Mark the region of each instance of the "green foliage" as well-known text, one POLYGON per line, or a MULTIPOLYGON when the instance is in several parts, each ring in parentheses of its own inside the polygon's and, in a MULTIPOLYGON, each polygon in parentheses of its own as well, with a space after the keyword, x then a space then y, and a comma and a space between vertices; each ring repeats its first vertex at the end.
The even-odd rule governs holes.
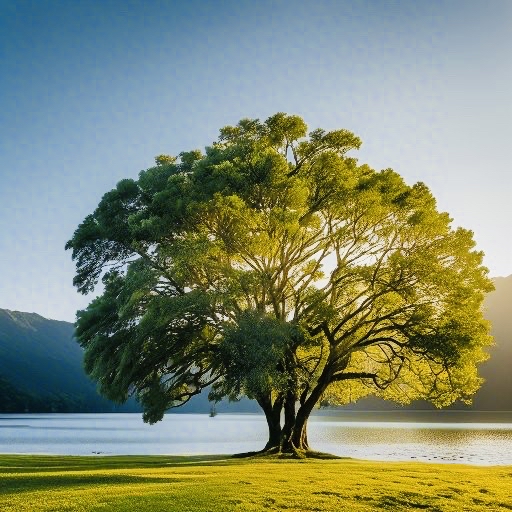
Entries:
POLYGON ((154 167, 141 173, 138 180, 124 180, 104 196, 95 212, 84 220, 65 247, 72 249, 77 268, 74 283, 83 294, 92 290, 102 275, 106 291, 78 316, 77 335, 86 352, 86 367, 105 395, 121 402, 134 393, 144 406, 146 420, 157 421, 167 407, 181 405, 206 386, 214 384, 211 398, 249 396, 277 410, 285 401, 298 401, 305 418, 322 396, 340 404, 369 393, 406 402, 423 396, 441 407, 458 399, 468 400, 480 384, 476 365, 487 357, 482 349, 492 342, 479 308, 485 293, 493 288, 469 230, 453 229, 448 214, 437 211, 435 199, 423 182, 410 186, 393 170, 376 171, 346 154, 362 145, 358 137, 346 130, 309 132, 302 118, 279 113, 262 122, 251 118, 221 129, 219 139, 204 151, 181 152, 178 158, 160 155, 154 167))
POLYGON ((289 324, 269 315, 265 315, 256 311, 247 310, 240 313, 235 322, 229 322, 224 329, 224 335, 219 345, 218 358, 218 365, 222 367, 225 378, 214 386, 210 396, 215 399, 219 399, 226 395, 235 400, 244 394, 250 398, 254 398, 263 393, 286 389, 287 379, 279 365, 285 356, 286 349, 292 334, 293 327, 289 324))

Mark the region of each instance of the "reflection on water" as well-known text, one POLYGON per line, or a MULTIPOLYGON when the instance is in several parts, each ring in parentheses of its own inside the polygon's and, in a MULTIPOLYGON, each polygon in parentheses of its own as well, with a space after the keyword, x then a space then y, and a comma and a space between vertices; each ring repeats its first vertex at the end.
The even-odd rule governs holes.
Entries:
MULTIPOLYGON (((14 415, 0 415, 0 453, 42 453, 84 455, 97 453, 108 454, 229 454, 261 449, 266 441, 266 423, 263 416, 250 414, 218 414, 215 418, 196 414, 168 414, 162 422, 151 426, 143 423, 140 414, 20 414, 14 415)), ((512 423, 463 423, 346 421, 347 417, 315 416, 309 422, 309 440, 315 449, 349 457, 377 460, 411 460, 481 464, 512 464, 512 423)), ((456 414, 449 417, 457 419, 456 414)))
POLYGON ((313 421, 310 426, 310 436, 321 439, 322 449, 336 454, 359 458, 378 460, 417 460, 443 462, 460 462, 476 464, 512 464, 512 424, 497 424, 393 423, 377 423, 354 422, 350 423, 313 421))

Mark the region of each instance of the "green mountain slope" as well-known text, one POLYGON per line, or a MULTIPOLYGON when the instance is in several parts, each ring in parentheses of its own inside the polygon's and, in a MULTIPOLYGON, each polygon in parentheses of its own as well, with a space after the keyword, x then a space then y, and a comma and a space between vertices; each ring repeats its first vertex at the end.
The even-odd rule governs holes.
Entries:
POLYGON ((86 376, 82 368, 82 350, 73 338, 74 326, 70 323, 46 319, 34 313, 24 313, 0 309, 0 412, 47 411, 52 412, 78 411, 85 412, 118 410, 115 405, 98 395, 95 384, 86 376))

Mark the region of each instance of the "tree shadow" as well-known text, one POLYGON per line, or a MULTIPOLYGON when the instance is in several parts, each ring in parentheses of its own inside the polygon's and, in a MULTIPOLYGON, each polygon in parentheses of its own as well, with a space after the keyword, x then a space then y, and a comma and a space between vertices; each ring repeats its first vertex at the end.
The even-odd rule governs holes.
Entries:
POLYGON ((63 474, 61 475, 48 475, 31 478, 21 476, 3 477, 0 480, 0 495, 15 494, 44 490, 49 491, 56 489, 63 490, 67 488, 82 488, 128 484, 148 484, 152 483, 167 484, 174 484, 185 481, 190 482, 190 477, 181 478, 178 474, 176 478, 165 476, 161 477, 130 475, 86 474, 72 475, 63 474))

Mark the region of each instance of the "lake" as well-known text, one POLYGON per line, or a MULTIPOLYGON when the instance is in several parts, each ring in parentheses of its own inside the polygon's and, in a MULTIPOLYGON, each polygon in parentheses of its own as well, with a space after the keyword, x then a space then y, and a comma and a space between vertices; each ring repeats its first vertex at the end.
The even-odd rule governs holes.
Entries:
MULTIPOLYGON (((119 414, 0 414, 0 453, 84 455, 139 455, 230 454, 261 449, 266 442, 267 430, 264 416, 256 414, 219 414, 212 418, 205 414, 167 414, 162 422, 152 425, 143 424, 140 414, 119 414)), ((477 417, 466 414, 452 413, 442 417, 444 421, 432 421, 429 415, 414 414, 402 416, 394 414, 400 421, 389 421, 390 414, 381 415, 350 412, 316 415, 310 418, 308 436, 313 449, 353 458, 394 461, 424 461, 486 465, 512 465, 512 423, 509 416, 490 416, 495 421, 467 421, 477 417)))

